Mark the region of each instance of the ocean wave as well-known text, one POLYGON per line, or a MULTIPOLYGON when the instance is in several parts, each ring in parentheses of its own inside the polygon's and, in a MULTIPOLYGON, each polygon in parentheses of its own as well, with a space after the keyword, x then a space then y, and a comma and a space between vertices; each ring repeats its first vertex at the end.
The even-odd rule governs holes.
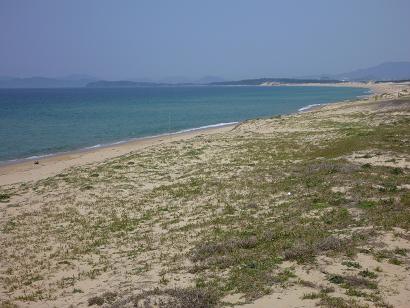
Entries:
POLYGON ((102 144, 96 144, 98 145, 88 146, 90 147, 86 147, 83 149, 92 149, 99 148, 103 146, 102 144))
POLYGON ((221 123, 208 125, 202 126, 196 128, 192 128, 179 131, 171 134, 176 134, 181 133, 193 131, 206 129, 210 128, 214 128, 226 126, 231 125, 237 124, 240 122, 228 122, 224 123, 221 123))
POLYGON ((322 105, 323 104, 311 104, 306 106, 305 106, 297 110, 299 111, 299 112, 308 110, 314 107, 322 105))

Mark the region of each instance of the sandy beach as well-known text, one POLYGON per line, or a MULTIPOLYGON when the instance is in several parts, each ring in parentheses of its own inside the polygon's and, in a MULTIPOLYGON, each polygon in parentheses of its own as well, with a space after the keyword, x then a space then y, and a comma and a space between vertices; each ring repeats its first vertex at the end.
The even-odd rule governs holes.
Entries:
POLYGON ((305 83, 289 84, 291 83, 283 84, 271 83, 267 82, 260 85, 263 86, 284 86, 282 85, 291 86, 313 86, 330 87, 343 87, 364 88, 368 88, 373 92, 368 96, 371 97, 383 95, 389 95, 397 97, 401 91, 409 89, 410 82, 401 83, 385 82, 378 83, 370 82, 351 82, 329 83, 305 83))
POLYGON ((410 300, 410 215, 409 207, 410 173, 409 133, 410 97, 407 84, 375 84, 372 96, 358 100, 318 106, 305 112, 246 121, 237 125, 145 139, 88 151, 69 153, 40 159, 38 165, 30 161, 0 167, 0 301, 1 307, 179 307, 333 307, 407 307, 410 300))

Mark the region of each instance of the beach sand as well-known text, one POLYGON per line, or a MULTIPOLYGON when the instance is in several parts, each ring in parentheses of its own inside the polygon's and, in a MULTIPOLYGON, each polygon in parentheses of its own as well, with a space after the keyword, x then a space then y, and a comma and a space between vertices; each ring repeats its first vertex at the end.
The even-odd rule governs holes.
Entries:
POLYGON ((108 307, 157 306, 162 302, 169 306, 206 307, 229 305, 241 307, 381 307, 407 307, 410 300, 410 202, 409 187, 410 166, 409 139, 410 98, 405 90, 407 85, 388 85, 373 96, 360 100, 319 106, 306 112, 247 121, 233 126, 148 139, 104 148, 43 158, 38 165, 31 161, 0 167, 0 307, 83 307, 96 304, 108 307))
POLYGON ((264 86, 311 86, 334 87, 342 87, 365 88, 369 88, 372 92, 371 96, 389 95, 395 97, 397 97, 401 91, 405 90, 409 90, 410 82, 397 83, 389 82, 373 83, 375 82, 352 82, 330 83, 307 83, 287 84, 283 84, 271 83, 268 82, 261 85, 264 86))

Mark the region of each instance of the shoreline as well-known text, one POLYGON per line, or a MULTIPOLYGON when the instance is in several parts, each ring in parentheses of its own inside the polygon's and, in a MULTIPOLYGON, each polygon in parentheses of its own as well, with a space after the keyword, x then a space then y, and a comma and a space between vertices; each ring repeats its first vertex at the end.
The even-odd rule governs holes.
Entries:
POLYGON ((128 139, 93 145, 70 150, 46 154, 41 154, 23 158, 12 159, 4 161, 0 161, 0 168, 6 166, 28 162, 32 162, 40 160, 47 158, 71 154, 81 153, 105 148, 124 144, 138 141, 142 141, 148 139, 172 136, 190 132, 201 131, 214 128, 221 128, 226 126, 235 125, 239 124, 241 122, 229 122, 225 123, 222 123, 207 125, 195 128, 184 129, 179 131, 154 135, 140 137, 136 137, 128 139))
POLYGON ((0 165, 0 186, 14 184, 21 182, 35 181, 55 175, 68 168, 93 163, 101 162, 105 160, 117 157, 155 145, 165 144, 170 142, 186 140, 198 136, 219 133, 228 131, 239 123, 230 123, 223 126, 204 128, 178 132, 162 135, 146 137, 136 139, 92 148, 76 150, 62 153, 52 154, 39 158, 26 159, 23 161, 18 161, 0 165), (38 160, 38 164, 33 163, 38 160))
MULTIPOLYGON (((170 135, 174 135, 192 131, 198 131, 210 128, 215 128, 233 124, 238 124, 244 121, 234 121, 232 122, 212 124, 179 130, 180 131, 162 133, 155 135, 151 135, 138 137, 134 137, 127 139, 92 145, 50 153, 38 154, 31 156, 20 158, 13 158, 1 161, 0 162, 0 168, 11 165, 32 161, 41 160, 46 158, 89 151, 96 149, 100 149, 113 146, 131 142, 147 139, 158 137, 164 137, 170 135)), ((328 104, 344 102, 345 101, 332 101, 332 102, 320 104, 314 104, 306 105, 288 114, 295 114, 301 112, 305 112, 317 106, 323 106, 328 104)), ((272 86, 315 86, 319 87, 323 84, 284 84, 276 85, 269 85, 272 86)), ((371 93, 356 97, 356 99, 372 96, 374 93, 371 93)), ((331 86, 338 86, 338 84, 328 84, 331 86)), ((370 88, 360 87, 362 88, 372 90, 370 88)), ((245 121, 253 119, 251 118, 244 120, 245 121)), ((249 86, 247 85, 239 85, 242 86, 249 86)), ((268 86, 263 84, 261 86, 268 86)), ((268 117, 272 115, 267 115, 268 117)))
MULTIPOLYGON (((55 175, 67 168, 93 163, 99 162, 133 152, 154 145, 165 144, 169 142, 189 139, 198 135, 219 133, 224 132, 242 122, 229 122, 182 130, 177 132, 137 138, 100 145, 96 145, 80 149, 20 159, 6 161, 0 163, 0 185, 8 185, 23 182, 34 181, 55 175)), ((396 90, 401 90, 400 84, 373 84, 350 83, 336 84, 282 84, 279 86, 332 86, 368 88, 371 92, 364 97, 359 97, 353 101, 368 100, 384 93, 394 94, 396 90)), ((324 104, 315 104, 307 105, 290 114, 295 114, 315 111, 331 104, 346 103, 346 101, 337 101, 324 104)), ((262 85, 265 86, 277 86, 275 85, 262 85)))
MULTIPOLYGON (((221 127, 232 124, 238 124, 244 121, 250 120, 253 118, 248 118, 244 120, 234 120, 231 122, 223 123, 209 124, 202 126, 183 129, 173 132, 167 132, 144 136, 133 137, 120 140, 115 140, 83 146, 70 148, 54 152, 46 152, 28 155, 24 157, 16 157, 18 158, 11 157, 4 160, 0 160, 0 172, 2 167, 29 162, 33 162, 63 155, 73 154, 90 151, 97 149, 101 149, 141 140, 159 137, 165 137, 171 135, 175 135, 192 131, 199 131, 211 128, 221 127)), ((317 106, 317 104, 312 104, 310 105, 305 105, 295 111, 288 113, 282 113, 279 115, 292 114, 300 112, 305 112, 311 109, 312 106, 317 106)), ((322 84, 313 84, 311 85, 320 87, 322 84)), ((269 117, 274 114, 268 114, 263 117, 269 117)), ((330 103, 337 103, 341 101, 331 101, 330 103)), ((296 84, 296 86, 304 86, 304 84, 296 84)), ((290 85, 286 84, 282 85, 286 87, 290 85)), ((356 99, 364 96, 357 96, 356 99)), ((240 85, 244 87, 249 85, 240 85)), ((329 104, 325 103, 324 105, 329 104)))
MULTIPOLYGON (((232 124, 236 125, 244 121, 233 121, 234 122, 212 124, 191 128, 183 129, 179 131, 139 137, 135 137, 127 139, 98 144, 72 149, 51 153, 41 154, 20 158, 14 158, 0 161, 0 171, 2 167, 33 161, 42 160, 47 158, 76 153, 85 152, 96 149, 102 149, 108 147, 119 145, 131 142, 147 139, 158 137, 164 137, 170 135, 174 135, 192 131, 198 131, 212 128, 221 127, 232 124)), ((301 83, 299 84, 262 84, 258 86, 314 86, 318 87, 325 86, 336 86, 369 89, 371 93, 359 96, 354 100, 374 96, 374 90, 369 87, 365 87, 360 84, 355 86, 339 84, 329 84, 301 83)), ((319 104, 312 104, 303 106, 297 110, 288 114, 295 114, 301 112, 305 112, 330 104, 343 102, 345 101, 336 101, 332 102, 319 104)), ((247 85, 239 85, 242 86, 249 86, 247 85)), ((251 118, 244 120, 251 120, 251 118)), ((267 115, 268 117, 272 115, 267 115)))
POLYGON ((283 84, 267 83, 261 84, 261 86, 267 86, 265 87, 274 86, 285 86, 294 87, 298 86, 313 87, 317 86, 324 87, 341 87, 362 88, 371 90, 370 94, 365 96, 369 98, 374 97, 379 95, 388 94, 398 96, 401 91, 409 88, 410 82, 397 83, 389 82, 376 83, 372 82, 366 82, 368 83, 360 82, 342 82, 340 83, 300 83, 296 84, 284 83, 283 84))

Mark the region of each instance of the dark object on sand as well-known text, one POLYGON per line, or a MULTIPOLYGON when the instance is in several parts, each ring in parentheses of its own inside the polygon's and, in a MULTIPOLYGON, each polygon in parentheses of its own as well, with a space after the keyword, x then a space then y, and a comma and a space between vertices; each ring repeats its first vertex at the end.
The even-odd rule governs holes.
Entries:
POLYGON ((36 165, 39 164, 39 161, 34 161, 35 166, 36 165))

